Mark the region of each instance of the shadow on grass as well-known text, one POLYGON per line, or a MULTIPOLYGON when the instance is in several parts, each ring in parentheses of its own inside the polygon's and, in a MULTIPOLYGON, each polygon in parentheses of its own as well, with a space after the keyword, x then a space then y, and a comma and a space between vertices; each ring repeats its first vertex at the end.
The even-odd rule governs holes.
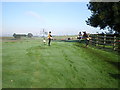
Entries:
POLYGON ((109 75, 115 79, 120 79, 120 74, 113 74, 109 73, 109 75))
POLYGON ((90 45, 92 46, 102 50, 110 52, 119 53, 120 51, 118 50, 113 50, 113 48, 109 48, 100 46, 96 46, 90 45))
POLYGON ((119 62, 107 61, 109 63, 116 67, 120 72, 120 62, 119 62))

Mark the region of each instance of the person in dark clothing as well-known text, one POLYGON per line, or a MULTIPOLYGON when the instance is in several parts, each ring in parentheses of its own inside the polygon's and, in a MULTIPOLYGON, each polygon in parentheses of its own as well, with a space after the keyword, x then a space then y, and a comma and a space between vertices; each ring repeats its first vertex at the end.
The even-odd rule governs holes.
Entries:
POLYGON ((89 35, 85 32, 83 32, 84 34, 83 35, 83 39, 85 39, 86 47, 89 45, 89 41, 90 39, 89 35))
POLYGON ((51 30, 48 35, 48 41, 49 39, 48 44, 49 47, 52 39, 51 30))
POLYGON ((78 40, 79 38, 79 42, 82 37, 82 35, 80 31, 77 38, 78 40))

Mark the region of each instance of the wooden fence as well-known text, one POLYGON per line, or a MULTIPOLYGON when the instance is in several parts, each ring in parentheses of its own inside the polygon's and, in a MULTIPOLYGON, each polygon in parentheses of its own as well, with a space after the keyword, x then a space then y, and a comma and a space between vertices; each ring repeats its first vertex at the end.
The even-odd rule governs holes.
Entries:
POLYGON ((120 51, 120 34, 91 34, 90 37, 91 37, 90 44, 98 47, 112 49, 118 51, 120 51))

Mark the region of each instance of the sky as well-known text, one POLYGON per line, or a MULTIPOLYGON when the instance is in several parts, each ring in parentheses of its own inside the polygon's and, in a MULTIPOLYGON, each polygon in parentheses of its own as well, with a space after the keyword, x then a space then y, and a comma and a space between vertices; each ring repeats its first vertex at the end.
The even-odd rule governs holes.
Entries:
POLYGON ((94 28, 86 24, 85 20, 86 20, 91 16, 91 12, 88 10, 87 6, 88 2, 2 2, 2 35, 13 35, 13 33, 33 33, 33 35, 40 35, 40 33, 43 29, 47 32, 51 31, 53 35, 76 35, 81 31, 85 31, 89 33, 95 33, 101 30, 98 28, 94 28))

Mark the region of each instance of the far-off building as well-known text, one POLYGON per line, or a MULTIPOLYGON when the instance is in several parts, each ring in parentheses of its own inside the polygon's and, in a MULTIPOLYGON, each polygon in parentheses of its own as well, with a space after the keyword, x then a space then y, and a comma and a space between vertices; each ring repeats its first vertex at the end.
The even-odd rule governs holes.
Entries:
POLYGON ((33 34, 31 33, 26 34, 28 35, 24 34, 18 34, 14 33, 13 36, 14 38, 19 39, 22 37, 26 37, 30 38, 33 37, 33 34))

